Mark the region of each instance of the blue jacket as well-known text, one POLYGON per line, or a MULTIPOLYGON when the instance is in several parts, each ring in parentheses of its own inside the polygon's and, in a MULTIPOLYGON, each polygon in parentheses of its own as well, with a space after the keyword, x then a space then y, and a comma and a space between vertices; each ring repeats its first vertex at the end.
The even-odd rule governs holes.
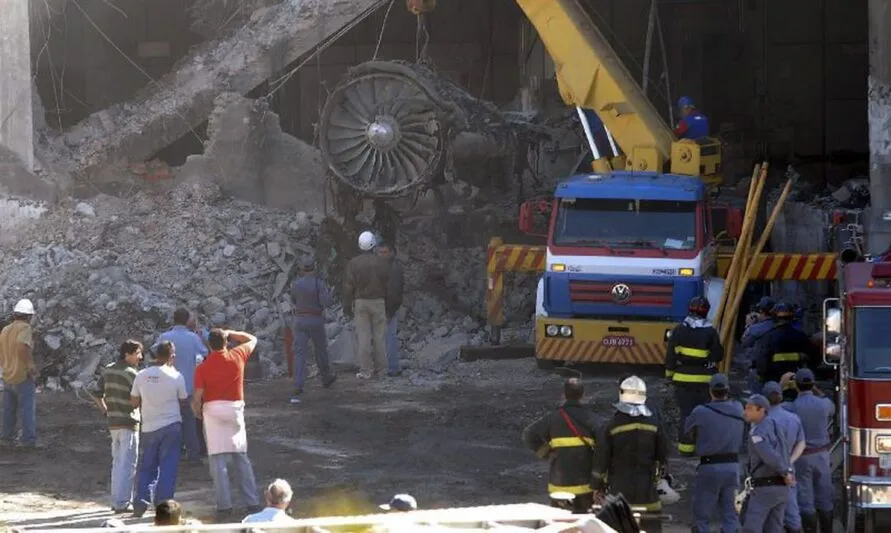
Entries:
POLYGON ((697 139, 709 136, 710 132, 709 123, 707 117, 698 110, 695 110, 686 117, 680 120, 675 132, 679 139, 697 139))

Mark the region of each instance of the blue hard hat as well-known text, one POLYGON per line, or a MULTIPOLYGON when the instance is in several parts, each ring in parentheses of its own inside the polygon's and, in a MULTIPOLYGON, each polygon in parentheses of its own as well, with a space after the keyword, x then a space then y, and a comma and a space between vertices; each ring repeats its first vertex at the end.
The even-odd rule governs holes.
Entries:
POLYGON ((815 376, 812 370, 805 368, 801 368, 796 372, 795 379, 797 383, 807 384, 815 382, 815 376))
POLYGON ((768 313, 773 309, 775 305, 775 301, 768 296, 764 296, 759 300, 755 306, 756 310, 761 312, 768 313))
POLYGON ((782 318, 787 318, 793 316, 793 307, 786 302, 777 302, 773 308, 772 313, 775 317, 782 318))
POLYGON ((678 101, 678 107, 679 109, 683 109, 685 107, 695 107, 693 100, 690 97, 686 96, 682 96, 678 101))

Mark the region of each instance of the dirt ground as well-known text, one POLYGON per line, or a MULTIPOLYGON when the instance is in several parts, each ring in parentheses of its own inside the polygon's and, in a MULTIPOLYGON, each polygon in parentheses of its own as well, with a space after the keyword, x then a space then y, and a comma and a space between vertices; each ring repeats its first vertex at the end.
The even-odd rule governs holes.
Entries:
MULTIPOLYGON (((413 372, 408 376, 369 383, 357 381, 351 374, 341 373, 335 387, 325 391, 313 380, 299 405, 288 405, 290 383, 286 380, 248 383, 246 387, 249 452, 260 486, 279 476, 289 480, 295 491, 294 515, 300 516, 368 512, 397 492, 410 492, 424 508, 547 501, 545 490, 547 465, 523 447, 519 437, 524 426, 559 403, 561 377, 536 369, 532 360, 458 362, 443 374, 413 372)), ((110 462, 108 434, 101 417, 90 404, 69 392, 44 392, 38 396, 38 430, 44 448, 36 451, 12 450, 0 454, 0 523, 18 526, 88 526, 111 516, 106 503, 110 462)), ((212 516, 211 481, 206 466, 186 466, 180 470, 177 496, 192 515, 204 520, 212 516)), ((586 377, 588 400, 605 416, 615 398, 617 373, 586 377)), ((686 531, 687 500, 666 509, 677 521, 665 531, 686 531)), ((683 484, 688 483, 693 464, 679 459, 671 466, 683 484)), ((653 396, 661 395, 657 377, 648 378, 653 396)))

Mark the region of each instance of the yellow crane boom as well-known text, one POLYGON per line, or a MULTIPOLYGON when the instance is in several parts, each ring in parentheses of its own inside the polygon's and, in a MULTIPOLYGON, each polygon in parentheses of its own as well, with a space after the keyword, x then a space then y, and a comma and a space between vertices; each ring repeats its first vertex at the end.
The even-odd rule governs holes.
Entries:
POLYGON ((707 181, 717 181, 720 170, 720 142, 711 138, 696 140, 676 140, 673 131, 661 117, 600 30, 592 23, 589 16, 576 0, 515 0, 537 32, 555 65, 557 80, 561 97, 569 105, 591 110, 598 116, 625 154, 625 161, 617 163, 626 170, 662 172, 669 160, 671 173, 703 177, 707 181))

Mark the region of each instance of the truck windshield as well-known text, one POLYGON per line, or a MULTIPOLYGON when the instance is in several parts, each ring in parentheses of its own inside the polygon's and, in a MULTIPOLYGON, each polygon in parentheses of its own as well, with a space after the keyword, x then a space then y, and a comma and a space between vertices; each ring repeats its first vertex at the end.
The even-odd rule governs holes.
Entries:
POLYGON ((567 246, 589 246, 617 248, 639 248, 654 247, 666 250, 693 250, 696 245, 696 202, 649 200, 619 199, 577 199, 565 198, 560 200, 553 236, 553 244, 567 246))
POLYGON ((853 369, 855 377, 891 379, 891 329, 887 328, 891 320, 891 308, 865 307, 855 309, 854 324, 854 360, 853 369))

